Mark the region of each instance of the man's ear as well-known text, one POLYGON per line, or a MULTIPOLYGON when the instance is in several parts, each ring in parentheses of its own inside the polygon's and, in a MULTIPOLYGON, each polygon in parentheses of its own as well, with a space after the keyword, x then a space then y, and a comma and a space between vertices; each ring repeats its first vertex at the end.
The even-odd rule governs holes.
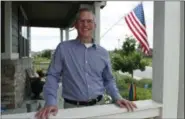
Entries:
POLYGON ((73 24, 73 28, 74 26, 77 30, 77 25, 76 20, 73 24))

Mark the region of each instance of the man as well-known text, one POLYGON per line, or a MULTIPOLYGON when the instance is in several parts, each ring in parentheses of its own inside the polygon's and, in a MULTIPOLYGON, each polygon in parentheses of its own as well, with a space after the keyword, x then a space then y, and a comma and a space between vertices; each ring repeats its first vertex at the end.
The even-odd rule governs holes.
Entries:
POLYGON ((102 104, 103 96, 106 88, 107 93, 111 96, 115 103, 121 107, 125 107, 129 110, 133 110, 137 106, 135 104, 122 98, 120 95, 115 83, 111 70, 111 66, 109 57, 109 53, 103 48, 95 43, 92 37, 93 31, 96 25, 95 23, 95 19, 93 14, 90 10, 86 9, 81 9, 78 15, 74 26, 77 29, 78 35, 76 39, 60 43, 57 47, 52 61, 48 70, 47 76, 47 80, 43 90, 46 103, 45 107, 39 111, 36 115, 39 119, 47 117, 51 113, 56 116, 58 110, 57 105, 57 95, 58 83, 62 74, 63 97, 65 101, 64 104, 64 108, 69 108, 87 106, 91 105, 102 104))

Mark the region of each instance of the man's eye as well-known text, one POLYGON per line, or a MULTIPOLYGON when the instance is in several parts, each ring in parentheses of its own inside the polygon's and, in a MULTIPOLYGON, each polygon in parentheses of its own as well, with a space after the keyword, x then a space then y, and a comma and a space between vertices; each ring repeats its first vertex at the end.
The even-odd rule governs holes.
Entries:
POLYGON ((89 23, 93 23, 93 20, 80 20, 80 23, 85 23, 85 22, 89 23))

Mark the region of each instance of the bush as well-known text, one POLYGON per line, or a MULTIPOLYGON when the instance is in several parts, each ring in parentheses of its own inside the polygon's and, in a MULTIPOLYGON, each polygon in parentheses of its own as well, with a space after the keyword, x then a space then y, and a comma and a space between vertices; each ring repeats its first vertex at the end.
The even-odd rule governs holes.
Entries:
POLYGON ((119 74, 118 72, 114 72, 113 74, 116 79, 116 83, 119 90, 123 90, 128 89, 128 85, 125 81, 125 79, 130 78, 129 76, 119 74))
POLYGON ((121 91, 120 90, 120 94, 124 99, 128 99, 129 93, 128 89, 126 89, 121 91))
POLYGON ((140 81, 139 79, 137 86, 143 88, 144 88, 145 84, 148 84, 148 88, 152 88, 152 80, 150 79, 141 79, 140 81))
MULTIPOLYGON (((151 99, 152 97, 152 93, 151 89, 146 89, 138 87, 136 87, 136 100, 142 100, 151 99)), ((123 98, 128 99, 129 95, 129 90, 127 89, 123 89, 125 90, 120 90, 120 93, 123 98)))
POLYGON ((145 79, 137 80, 132 78, 132 77, 120 74, 117 72, 113 72, 113 76, 114 75, 116 79, 116 83, 120 93, 123 98, 128 99, 129 93, 129 89, 128 89, 131 82, 132 84, 132 82, 136 84, 136 93, 137 97, 136 100, 140 100, 151 99, 152 97, 152 89, 151 91, 152 85, 152 80, 150 79, 145 79), (145 89, 144 86, 146 84, 148 84, 148 89, 145 89))
POLYGON ((119 80, 118 82, 117 80, 117 85, 118 89, 122 91, 123 90, 128 89, 128 84, 125 83, 124 80, 119 80))
POLYGON ((133 83, 137 85, 138 81, 139 80, 134 79, 131 77, 127 77, 124 79, 125 83, 130 83, 128 84, 133 83))
POLYGON ((151 99, 152 97, 152 93, 151 89, 146 89, 138 87, 136 89, 136 95, 137 93, 136 100, 142 100, 151 99))

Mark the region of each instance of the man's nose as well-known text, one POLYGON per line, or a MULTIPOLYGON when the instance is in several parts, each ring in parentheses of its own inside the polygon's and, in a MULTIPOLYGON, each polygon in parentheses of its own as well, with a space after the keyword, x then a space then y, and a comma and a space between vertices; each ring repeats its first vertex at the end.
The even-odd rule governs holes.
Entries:
POLYGON ((84 21, 84 26, 87 26, 88 25, 88 21, 84 21))

